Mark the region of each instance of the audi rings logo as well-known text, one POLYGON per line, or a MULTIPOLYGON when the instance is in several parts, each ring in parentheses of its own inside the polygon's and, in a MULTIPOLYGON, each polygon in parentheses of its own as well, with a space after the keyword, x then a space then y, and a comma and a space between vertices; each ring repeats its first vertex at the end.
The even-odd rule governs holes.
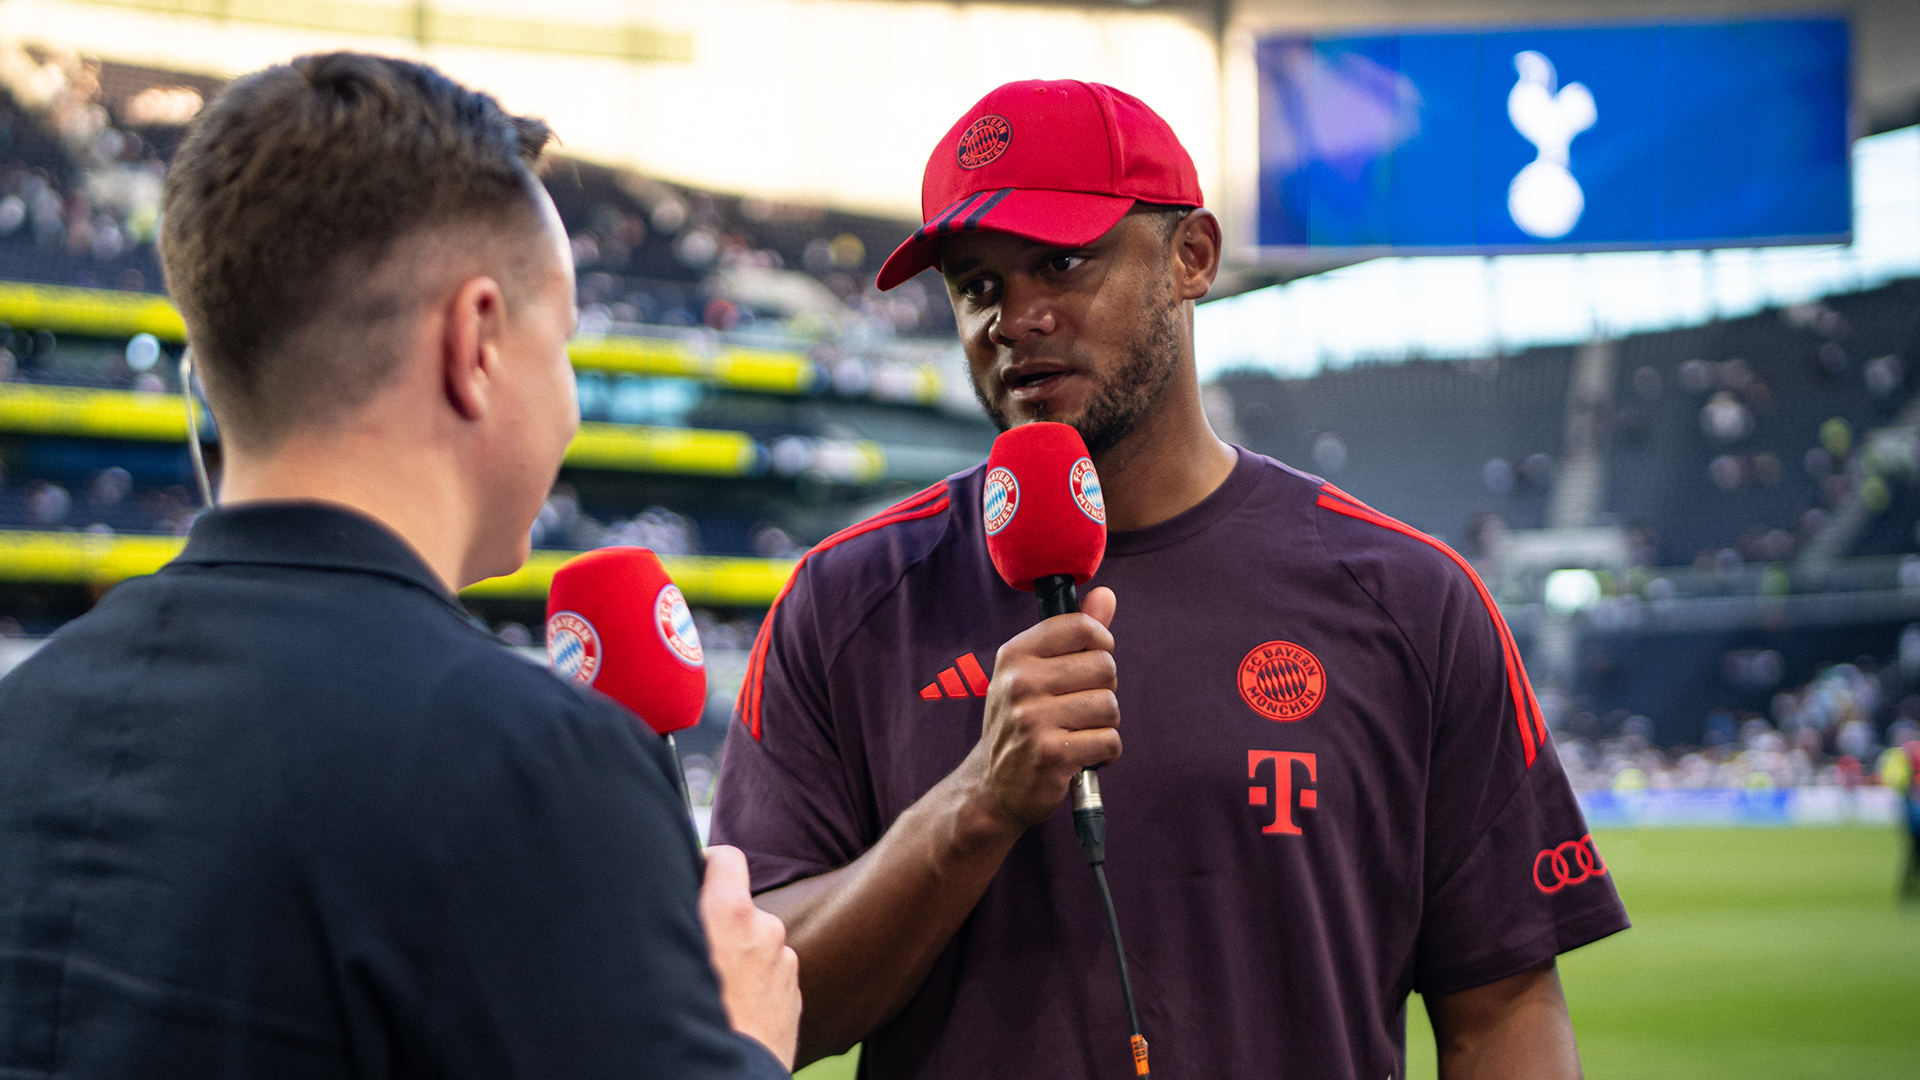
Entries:
POLYGON ((1590 833, 1577 840, 1565 842, 1539 852, 1533 863, 1533 882, 1543 893, 1551 895, 1562 889, 1607 875, 1608 868, 1599 854, 1590 833))

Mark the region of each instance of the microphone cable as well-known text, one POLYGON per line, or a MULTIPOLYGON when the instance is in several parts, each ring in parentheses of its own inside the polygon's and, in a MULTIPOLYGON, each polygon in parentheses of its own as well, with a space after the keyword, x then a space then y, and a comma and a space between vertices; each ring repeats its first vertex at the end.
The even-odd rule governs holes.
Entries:
POLYGON ((197 420, 199 403, 193 388, 194 377, 191 345, 182 352, 178 365, 178 369, 185 409, 188 448, 197 485, 203 501, 204 508, 211 509, 217 504, 205 460, 197 420))
MULTIPOLYGON (((1072 813, 1076 835, 1094 875, 1103 906, 1116 960, 1120 984, 1131 1036, 1130 1048, 1137 1077, 1150 1080, 1148 1044, 1141 1030, 1116 911, 1104 867, 1105 815, 1097 772, 1089 767, 1080 771, 1072 786, 1072 813)), ((1036 579, 1042 619, 1079 610, 1073 575, 1052 575, 1036 579)))

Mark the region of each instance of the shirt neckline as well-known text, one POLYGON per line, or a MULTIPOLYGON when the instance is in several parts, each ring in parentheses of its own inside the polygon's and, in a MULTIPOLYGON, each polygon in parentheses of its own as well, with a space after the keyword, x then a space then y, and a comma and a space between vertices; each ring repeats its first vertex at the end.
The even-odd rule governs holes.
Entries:
POLYGON ((174 563, 198 565, 243 564, 288 566, 369 573, 420 586, 465 617, 466 613, 417 554, 396 532, 369 516, 336 504, 305 501, 265 501, 212 509, 196 519, 185 546, 174 563))
POLYGON ((1171 546, 1203 532, 1239 507, 1259 483, 1262 473, 1259 458, 1243 448, 1230 444, 1237 455, 1236 463, 1225 480, 1196 505, 1165 521, 1139 529, 1108 532, 1106 556, 1110 558, 1144 554, 1171 546))

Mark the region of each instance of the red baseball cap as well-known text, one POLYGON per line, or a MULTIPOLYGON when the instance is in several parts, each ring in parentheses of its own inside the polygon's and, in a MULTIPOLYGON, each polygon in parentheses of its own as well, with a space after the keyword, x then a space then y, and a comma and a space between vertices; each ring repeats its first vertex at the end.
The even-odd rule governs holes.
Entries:
POLYGON ((1073 80, 1008 82, 987 94, 954 124, 932 152, 922 180, 923 226, 893 252, 879 272, 877 285, 889 290, 936 263, 938 238, 957 232, 991 229, 1062 247, 1085 245, 1110 230, 1136 202, 1195 207, 1205 205, 1194 164, 1168 124, 1141 100, 1106 85, 1073 80))

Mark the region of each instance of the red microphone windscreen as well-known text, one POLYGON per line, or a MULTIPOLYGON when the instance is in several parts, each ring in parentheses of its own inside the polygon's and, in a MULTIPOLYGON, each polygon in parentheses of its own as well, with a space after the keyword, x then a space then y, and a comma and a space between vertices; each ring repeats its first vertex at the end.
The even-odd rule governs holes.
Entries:
POLYGON ((1052 422, 1031 422, 1007 430, 997 438, 990 453, 983 494, 983 515, 989 553, 998 572, 1012 587, 1032 592, 1039 577, 1070 574, 1079 585, 1093 577, 1103 558, 1106 541, 1106 516, 1098 479, 1080 434, 1069 425, 1052 422))
POLYGON ((606 694, 636 713, 661 736, 699 723, 705 702, 707 685, 703 651, 689 606, 655 553, 643 547, 622 546, 598 549, 576 557, 557 569, 549 594, 546 639, 550 662, 557 675, 606 694))

